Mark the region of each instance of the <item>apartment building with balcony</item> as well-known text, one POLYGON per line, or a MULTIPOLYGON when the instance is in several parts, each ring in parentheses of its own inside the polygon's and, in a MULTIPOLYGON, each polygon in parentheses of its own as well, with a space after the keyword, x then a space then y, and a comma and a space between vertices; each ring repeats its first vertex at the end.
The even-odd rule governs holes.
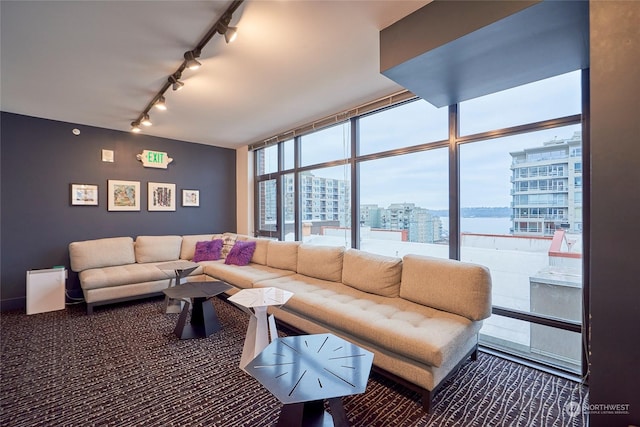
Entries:
POLYGON ((369 227, 373 229, 401 231, 406 231, 407 240, 410 242, 423 243, 433 243, 441 240, 442 230, 442 224, 440 218, 434 215, 427 209, 417 206, 413 203, 392 203, 386 209, 374 204, 366 204, 360 205, 360 225, 369 227))
POLYGON ((527 148, 521 151, 511 152, 512 160, 511 168, 512 222, 511 232, 515 235, 539 235, 552 236, 556 230, 564 230, 571 233, 582 233, 582 141, 581 132, 575 132, 571 139, 546 141, 539 147, 527 148))
MULTIPOLYGON (((300 173, 300 195, 301 199, 300 203, 303 221, 335 221, 342 227, 350 227, 350 186, 348 181, 337 179, 316 176, 310 172, 300 173)), ((294 197, 292 192, 286 192, 290 195, 285 198, 285 212, 293 212, 294 197)), ((285 188, 293 188, 293 175, 288 175, 284 180, 285 188)))

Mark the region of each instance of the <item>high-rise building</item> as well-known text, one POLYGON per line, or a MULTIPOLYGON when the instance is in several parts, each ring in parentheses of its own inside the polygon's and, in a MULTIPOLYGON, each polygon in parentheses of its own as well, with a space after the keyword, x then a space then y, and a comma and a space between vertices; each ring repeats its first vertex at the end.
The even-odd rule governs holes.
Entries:
POLYGON ((434 215, 426 209, 420 207, 416 207, 414 203, 395 203, 390 205, 386 208, 382 208, 377 205, 368 204, 360 205, 360 225, 383 230, 401 230, 407 232, 408 241, 422 243, 433 243, 440 240, 442 232, 442 224, 439 217, 434 215))
MULTIPOLYGON (((348 181, 338 179, 319 177, 310 172, 305 172, 300 174, 300 193, 301 197, 300 204, 302 221, 338 221, 341 227, 349 227, 351 215, 350 206, 350 185, 348 181)), ((285 186, 293 188, 293 176, 288 174, 285 178, 285 186)), ((293 203, 293 197, 285 198, 287 204, 293 203)), ((288 210, 288 206, 285 206, 285 210, 288 210)))
POLYGON ((540 147, 527 148, 521 151, 511 152, 512 160, 511 168, 512 196, 512 232, 516 235, 553 235, 556 229, 562 229, 568 232, 577 233, 582 232, 582 143, 581 132, 575 132, 572 138, 564 140, 554 140, 543 143, 540 147))

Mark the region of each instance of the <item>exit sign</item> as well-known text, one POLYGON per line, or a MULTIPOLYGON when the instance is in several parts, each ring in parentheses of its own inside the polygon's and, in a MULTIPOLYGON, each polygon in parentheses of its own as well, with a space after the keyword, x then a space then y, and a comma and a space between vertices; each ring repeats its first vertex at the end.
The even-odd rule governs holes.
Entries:
POLYGON ((167 169, 168 164, 173 161, 166 152, 162 152, 149 150, 143 150, 142 154, 137 154, 137 159, 141 161, 144 167, 159 168, 167 169))

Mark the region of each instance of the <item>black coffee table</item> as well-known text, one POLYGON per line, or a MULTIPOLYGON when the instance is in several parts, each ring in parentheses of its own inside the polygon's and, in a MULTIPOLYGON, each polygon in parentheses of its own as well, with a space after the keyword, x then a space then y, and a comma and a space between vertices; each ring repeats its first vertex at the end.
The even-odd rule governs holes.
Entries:
POLYGON ((212 303, 209 299, 232 288, 232 286, 220 281, 210 281, 206 282, 189 282, 171 287, 162 291, 171 299, 180 299, 185 301, 177 323, 174 332, 180 339, 199 338, 205 338, 219 330, 221 326, 212 303), (190 322, 186 323, 189 315, 189 310, 191 303, 193 306, 190 322))
MULTIPOLYGON (((189 276, 199 265, 191 261, 183 260, 179 260, 156 265, 156 267, 163 271, 170 279, 168 287, 172 287, 172 285, 176 285, 186 283, 188 274, 189 276)), ((173 301, 167 296, 165 297, 164 312, 167 313, 180 313, 183 305, 178 301, 173 301)))
POLYGON ((284 404, 278 422, 277 426, 322 426, 326 425, 347 426, 348 422, 342 403, 342 397, 365 392, 373 358, 372 353, 332 334, 315 334, 280 338, 270 344, 254 359, 245 367, 245 371, 254 377, 284 404), (324 402, 325 398, 329 403, 333 417, 324 411, 324 402))

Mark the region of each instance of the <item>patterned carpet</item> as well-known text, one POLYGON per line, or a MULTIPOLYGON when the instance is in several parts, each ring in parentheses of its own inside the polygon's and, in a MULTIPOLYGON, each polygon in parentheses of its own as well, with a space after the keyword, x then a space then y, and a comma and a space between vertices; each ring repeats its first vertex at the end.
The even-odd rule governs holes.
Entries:
MULTIPOLYGON (((94 315, 86 316, 83 305, 72 306, 62 311, 27 316, 21 312, 1 313, 0 425, 9 427, 61 426, 273 426, 276 422, 282 405, 255 380, 238 368, 248 316, 226 302, 214 298, 214 304, 224 328, 207 339, 179 340, 172 334, 178 314, 161 314, 162 299, 151 299, 97 308, 94 315)), ((418 395, 376 374, 372 375, 365 394, 343 398, 345 408, 352 426, 586 426, 586 416, 566 410, 569 402, 584 403, 587 390, 578 384, 482 353, 477 362, 465 364, 460 371, 435 398, 433 413, 428 415, 422 412, 418 395)))

